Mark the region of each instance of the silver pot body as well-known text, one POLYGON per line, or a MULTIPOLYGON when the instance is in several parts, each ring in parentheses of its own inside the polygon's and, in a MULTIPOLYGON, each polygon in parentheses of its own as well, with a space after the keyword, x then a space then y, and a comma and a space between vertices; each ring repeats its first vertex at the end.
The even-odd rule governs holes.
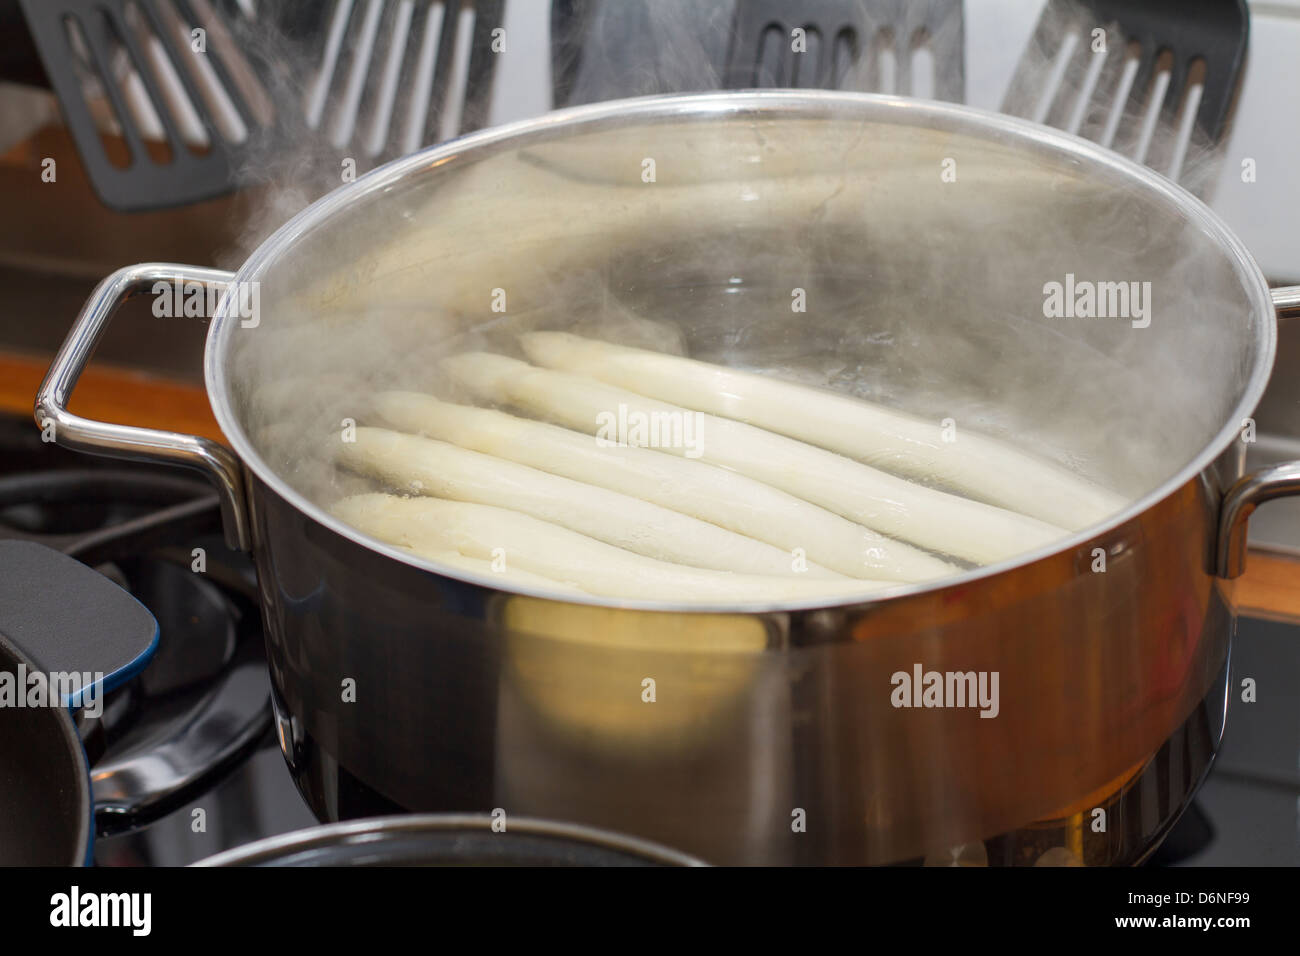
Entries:
POLYGON ((42 389, 37 415, 57 422, 59 441, 94 452, 169 460, 205 470, 223 491, 231 543, 252 550, 258 567, 281 744, 303 794, 323 821, 401 810, 516 814, 594 826, 656 841, 713 863, 1118 863, 1139 860, 1172 823, 1208 767, 1223 729, 1233 578, 1240 571, 1246 518, 1256 503, 1300 486, 1295 465, 1245 477, 1239 429, 1261 395, 1272 363, 1276 308, 1295 308, 1295 290, 1269 291, 1246 251, 1203 205, 1150 172, 1058 132, 945 104, 832 93, 755 93, 663 98, 587 107, 466 138, 392 164, 323 199, 280 230, 233 275, 167 265, 125 269, 97 289, 42 389), (780 371, 1013 439, 1106 481, 1133 501, 1120 515, 1036 553, 858 605, 695 608, 574 601, 552 593, 512 593, 365 537, 326 511, 356 480, 333 470, 323 434, 365 417, 365 397, 378 387, 435 388, 432 357, 464 346, 500 348, 521 328, 611 329, 650 342, 667 335, 698 358, 780 371), (77 371, 118 300, 163 278, 185 278, 225 288, 210 334, 206 376, 214 410, 232 446, 77 418, 65 410, 77 371), (1137 283, 1128 313, 1103 319, 1047 314, 1048 283, 1137 283), (933 672, 996 680, 996 700, 935 708, 898 690, 908 678, 933 672), (240 309, 255 287, 259 315, 240 309))
POLYGON ((326 528, 255 480, 251 506, 280 738, 287 761, 310 805, 324 821, 404 810, 493 812, 574 821, 654 840, 715 863, 878 863, 944 857, 954 848, 989 841, 983 859, 1032 863, 1057 847, 1090 864, 1135 861, 1170 823, 1206 770, 1222 730, 1231 620, 1222 583, 1203 567, 1214 536, 1216 501, 1198 481, 1099 540, 1115 556, 1106 574, 1092 574, 1090 546, 1005 572, 980 586, 957 585, 867 607, 728 615, 588 607, 499 592, 393 561, 326 528), (891 706, 892 674, 925 670, 999 672, 999 714, 986 720, 974 709, 904 709, 891 706), (1106 811, 1106 831, 1093 832, 1095 809, 1106 811), (643 700, 645 678, 655 680, 656 701, 643 700))

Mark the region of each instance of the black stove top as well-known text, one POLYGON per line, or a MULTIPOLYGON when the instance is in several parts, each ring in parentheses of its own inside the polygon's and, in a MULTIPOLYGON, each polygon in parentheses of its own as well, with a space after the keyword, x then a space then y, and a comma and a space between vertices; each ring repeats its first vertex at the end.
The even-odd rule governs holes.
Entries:
MULTIPOLYGON (((249 842, 316 823, 285 768, 274 733, 253 570, 245 556, 228 551, 220 538, 217 498, 204 483, 181 472, 82 456, 45 443, 29 422, 0 416, 0 537, 28 537, 62 549, 118 581, 151 610, 161 626, 159 654, 142 676, 110 695, 100 719, 82 728, 93 767, 98 828, 94 859, 101 866, 182 865, 249 842)), ((1300 624, 1242 618, 1232 654, 1229 715, 1223 749, 1198 797, 1151 860, 1150 865, 1294 865, 1300 863, 1300 624), (1242 701, 1242 680, 1255 680, 1255 701, 1242 701)))
POLYGON ((1299 623, 1240 617, 1231 653, 1228 712, 1222 748, 1208 777, 1194 801, 1151 861, 1156 864, 1202 866, 1300 866, 1300 627, 1299 623), (1243 680, 1254 680, 1254 701, 1243 701, 1243 680))
POLYGON ((29 422, 0 417, 0 538, 33 539, 83 560, 128 590, 152 612, 159 625, 159 649, 143 674, 106 697, 102 718, 80 725, 92 769, 98 831, 94 857, 99 865, 182 865, 245 843, 316 823, 285 768, 272 727, 270 696, 253 568, 246 555, 229 551, 222 540, 217 498, 203 481, 176 470, 129 464, 72 453, 43 442, 29 422))

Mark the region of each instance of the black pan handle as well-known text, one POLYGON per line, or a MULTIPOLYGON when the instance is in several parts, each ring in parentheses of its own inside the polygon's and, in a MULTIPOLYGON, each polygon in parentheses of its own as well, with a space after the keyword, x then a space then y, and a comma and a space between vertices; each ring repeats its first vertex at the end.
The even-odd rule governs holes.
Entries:
POLYGON ((64 701, 71 709, 90 708, 108 692, 130 680, 148 664, 158 647, 159 627, 151 613, 130 594, 88 566, 60 552, 31 541, 4 540, 0 542, 0 632, 45 674, 91 675, 78 690, 64 701))

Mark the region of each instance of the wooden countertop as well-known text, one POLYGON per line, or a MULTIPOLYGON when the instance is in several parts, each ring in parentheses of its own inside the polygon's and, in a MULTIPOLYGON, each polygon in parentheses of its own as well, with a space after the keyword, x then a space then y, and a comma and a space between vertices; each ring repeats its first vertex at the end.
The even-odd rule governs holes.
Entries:
MULTIPOLYGON (((85 415, 110 421, 172 430, 224 440, 202 386, 177 382, 126 369, 92 366, 85 371, 74 393, 70 410, 85 415)), ((1300 620, 1300 560, 1258 550, 1250 553, 1246 573, 1235 584, 1236 603, 1242 612, 1275 619, 1300 620)), ((49 363, 49 358, 0 351, 0 412, 31 416, 34 398, 49 363)))
POLYGON ((1235 602, 1242 613, 1277 620, 1300 620, 1300 560, 1266 551, 1252 550, 1248 557, 1246 573, 1236 582, 1235 602))
MULTIPOLYGON (((92 365, 85 370, 73 394, 69 409, 79 414, 112 422, 167 429, 224 440, 213 414, 204 389, 196 385, 172 381, 132 370, 92 365)), ((0 412, 32 417, 35 396, 52 358, 0 351, 0 412)))

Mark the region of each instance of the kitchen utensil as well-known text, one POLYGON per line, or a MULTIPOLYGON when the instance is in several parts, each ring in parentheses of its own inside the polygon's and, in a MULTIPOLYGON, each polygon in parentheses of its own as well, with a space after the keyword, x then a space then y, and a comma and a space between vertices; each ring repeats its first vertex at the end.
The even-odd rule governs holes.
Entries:
POLYGON ((350 157, 360 171, 438 139, 450 138, 484 123, 491 82, 493 30, 500 26, 502 0, 337 0, 331 5, 272 4, 257 17, 243 4, 204 0, 22 0, 28 26, 93 186, 105 204, 122 211, 164 208, 222 195, 291 147, 297 155, 350 157), (106 128, 120 130, 120 141, 100 133, 106 128))
POLYGON ((149 611, 113 582, 72 558, 33 542, 0 540, 0 682, 9 684, 8 696, 0 683, 0 816, 0 865, 77 865, 90 862, 94 820, 86 754, 71 714, 88 704, 102 703, 102 695, 131 679, 148 664, 158 646, 158 626, 149 611), (58 686, 53 675, 76 675, 84 680, 58 686))
POLYGON ((961 0, 929 0, 919 3, 902 0, 874 0, 870 3, 816 0, 792 6, 775 0, 738 0, 726 71, 726 85, 729 89, 783 87, 837 89, 924 96, 957 102, 964 100, 963 10, 961 0), (805 52, 799 53, 792 49, 794 29, 804 30, 805 52), (923 76, 916 58, 921 50, 926 51, 930 70, 923 76))
POLYGON ((307 91, 306 123, 331 149, 360 158, 362 169, 414 151, 431 143, 449 139, 485 125, 492 84, 494 31, 500 29, 504 0, 355 0, 337 0, 317 44, 320 67, 307 91))
POLYGON ((667 3, 603 3, 598 0, 557 0, 552 7, 551 34, 555 103, 569 105, 641 94, 725 88, 737 89, 783 87, 837 89, 910 94, 960 102, 964 97, 964 50, 963 9, 959 0, 872 0, 868 1, 812 0, 795 5, 767 0, 745 0, 706 6, 671 0, 667 3))
POLYGON ((36 413, 69 448, 192 466, 219 487, 231 545, 252 550, 260 577, 279 740, 300 789, 322 820, 408 811, 510 812, 631 832, 717 863, 916 861, 982 840, 991 862, 1134 863, 1159 842, 1208 768, 1222 729, 1233 582, 1244 563, 1246 518, 1260 501, 1300 492, 1300 464, 1279 465, 1245 477, 1241 429, 1269 379, 1278 314, 1300 313, 1300 289, 1270 290, 1243 246, 1208 208, 1152 170, 1045 126, 940 102, 818 91, 660 97, 586 107, 475 135, 390 165, 318 201, 266 241, 236 273, 163 263, 126 267, 99 284, 41 386, 36 413), (508 348, 518 330, 571 327, 591 335, 604 321, 611 336, 673 334, 692 356, 850 389, 932 419, 995 434, 1104 478, 1132 503, 1109 518, 1035 551, 872 601, 685 607, 564 597, 539 589, 502 590, 490 575, 456 571, 361 534, 326 511, 347 486, 330 461, 374 389, 436 387, 437 354, 465 346, 508 348), (67 409, 77 378, 120 301, 177 280, 223 290, 209 332, 205 373, 213 409, 230 444, 79 417, 67 409), (1047 286, 1078 281, 1138 284, 1126 306, 1103 318, 1053 312, 1047 286), (945 707, 899 688, 935 683, 945 707), (792 310, 792 288, 806 294, 807 311, 792 310))
POLYGON ((269 77, 258 58, 247 55, 238 14, 199 0, 192 7, 169 0, 58 0, 21 0, 27 24, 96 194, 109 206, 122 211, 162 208, 217 196, 233 188, 241 163, 270 148, 278 113, 268 94, 269 77), (120 142, 101 135, 101 128, 120 129, 120 142))
MULTIPOLYGON (((1188 153, 1209 150, 1224 137, 1244 63, 1249 29, 1249 14, 1244 0, 1203 0, 1192 5, 1169 0, 1048 0, 1007 92, 1003 111, 1053 125, 1096 141, 1149 166, 1177 181, 1184 177, 1188 153)), ((1193 180, 1194 192, 1203 192, 1204 184, 1193 180)))

